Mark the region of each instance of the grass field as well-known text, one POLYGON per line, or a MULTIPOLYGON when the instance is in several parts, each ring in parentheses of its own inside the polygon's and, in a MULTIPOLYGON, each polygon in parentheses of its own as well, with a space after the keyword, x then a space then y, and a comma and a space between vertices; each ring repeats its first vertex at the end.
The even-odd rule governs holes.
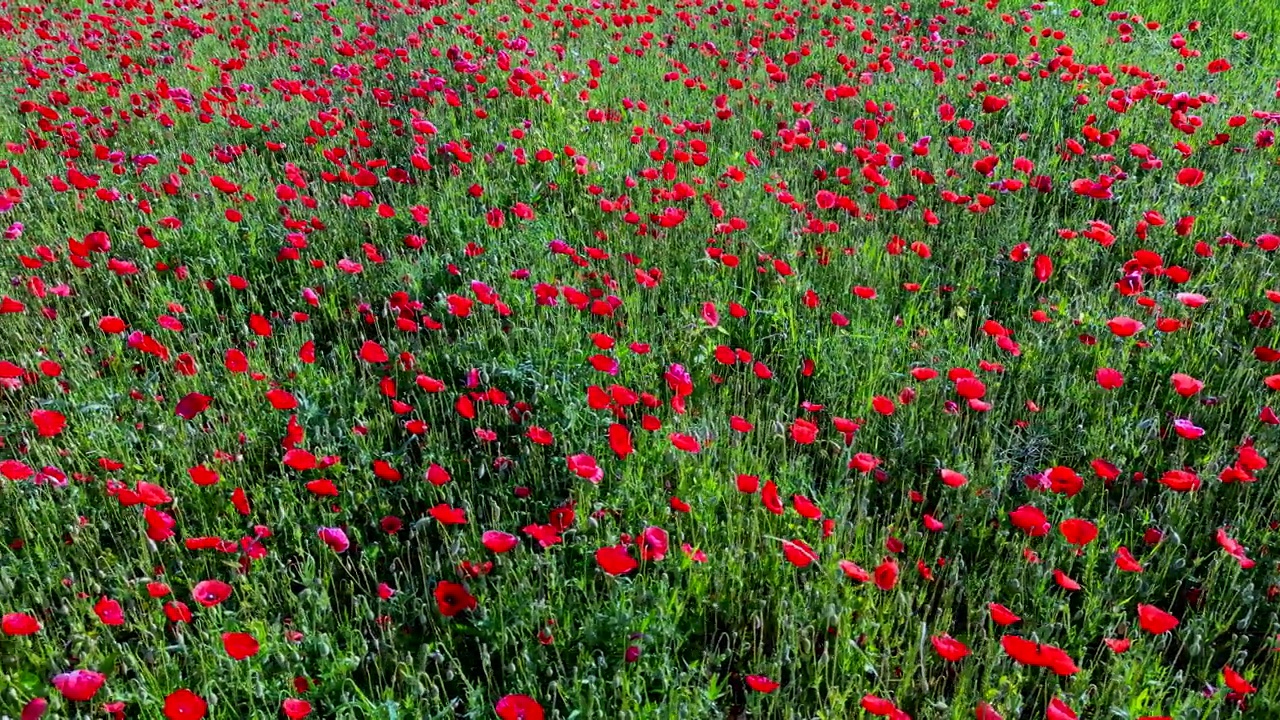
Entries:
POLYGON ((1226 719, 1280 717, 1280 482, 1267 462, 1280 445, 1280 290, 1275 257, 1280 245, 1280 6, 1273 2, 1134 0, 1042 2, 712 0, 552 2, 525 0, 96 0, 0 3, 0 230, 6 276, 0 312, 0 718, 524 718, 1226 719))

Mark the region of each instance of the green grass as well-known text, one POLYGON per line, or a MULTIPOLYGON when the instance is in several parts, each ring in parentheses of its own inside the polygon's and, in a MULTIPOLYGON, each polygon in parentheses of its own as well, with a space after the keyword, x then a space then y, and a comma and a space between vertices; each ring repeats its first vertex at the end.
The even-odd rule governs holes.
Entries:
POLYGON ((955 7, 924 1, 900 12, 831 3, 659 4, 651 22, 613 25, 648 9, 472 3, 206 3, 198 7, 58 3, 0 9, 6 88, 0 120, 20 237, 0 241, 19 312, 0 315, 0 358, 30 373, 0 389, 1 470, 59 468, 66 486, 29 476, 0 483, 0 614, 29 613, 42 627, 32 635, 0 635, 0 717, 17 717, 32 698, 49 698, 52 717, 101 717, 103 703, 124 702, 126 717, 161 717, 167 695, 186 687, 207 701, 209 718, 279 717, 285 698, 306 698, 322 718, 490 718, 503 695, 528 694, 553 718, 850 718, 875 694, 916 718, 970 717, 983 701, 1007 718, 1041 718, 1056 697, 1086 718, 1230 718, 1241 711, 1221 675, 1227 665, 1254 683, 1246 716, 1280 714, 1277 478, 1267 466, 1249 484, 1219 481, 1246 441, 1270 458, 1278 431, 1258 416, 1273 401, 1256 347, 1280 348, 1266 291, 1278 288, 1274 259, 1254 239, 1278 231, 1278 151, 1254 139, 1280 105, 1275 3, 1146 1, 955 7), (650 527, 669 532, 669 552, 620 577, 604 573, 594 554, 650 527), (1069 678, 1013 661, 1000 647, 1006 633, 1063 648, 1081 669, 1069 678), (174 537, 155 541, 128 491, 143 480, 168 490, 174 537), (93 701, 75 702, 50 685, 54 676, 79 667, 107 676, 93 701), (1193 135, 1172 126, 1164 93, 1210 94, 1193 135), (1078 495, 1032 491, 1023 478, 1065 465, 1084 478, 1078 495), (892 590, 848 579, 837 564, 845 558, 870 571, 893 555, 902 575, 892 590), (291 415, 306 433, 296 444, 333 464, 298 472, 282 462, 291 415), (536 75, 546 100, 511 94, 498 51, 536 75), (433 596, 442 580, 465 584, 477 607, 446 618, 433 596), (968 368, 985 383, 988 411, 972 410, 957 393, 952 368, 968 368), (1161 256, 1136 296, 1116 290, 1139 249, 1161 256), (740 473, 776 482, 784 513, 735 488, 740 473), (648 394, 651 402, 593 410, 591 385, 648 394), (560 543, 543 548, 524 530, 569 505, 560 543), (1138 628, 1139 603, 1172 612, 1179 627, 1156 637, 1138 628), (1095 522, 1099 537, 1077 553, 1056 527, 1070 517, 1095 522), (1124 171, 1107 201, 1074 194, 1071 181, 1124 171), (1008 517, 1026 503, 1045 511, 1051 533, 1029 538, 1008 517), (197 605, 191 589, 205 578, 230 582, 234 594, 216 608, 197 605), (122 197, 53 189, 72 166, 122 197), (236 662, 221 647, 223 632, 251 633, 262 651, 236 662), (874 154, 903 156, 882 189, 862 174, 874 154), (1177 494, 1156 480, 1186 466, 1204 481, 1199 491, 1177 494), (928 639, 947 633, 973 653, 954 664, 941 658, 928 639), (1049 176, 1052 192, 992 190, 993 181, 1049 176), (803 569, 784 558, 781 540, 806 541, 819 559, 803 569), (570 472, 566 457, 591 454, 603 471, 598 485, 570 472), (608 444, 611 423, 629 427, 636 452, 622 460, 608 444), (31 418, 35 409, 61 412, 66 429, 43 438, 31 418), (1116 11, 1161 24, 1122 42, 1116 11), (681 409, 665 373, 679 363, 694 383, 681 409), (1214 540, 1222 527, 1257 563, 1246 570, 1214 540), (103 625, 92 608, 104 596, 123 605, 123 625, 103 625), (497 555, 481 543, 487 529, 519 536, 517 548, 497 555), (74 246, 100 230, 111 245, 73 265, 74 246), (452 46, 474 53, 485 83, 453 66, 452 46), (194 420, 174 413, 189 392, 214 398, 194 420), (1134 338, 1113 336, 1106 322, 1123 315, 1146 325, 1134 338), (466 524, 442 525, 429 511, 440 504, 466 509, 466 524), (847 196, 860 212, 818 208, 820 190, 847 196), (1023 621, 1002 629, 988 615, 990 602, 1008 605, 1023 621), (341 526, 351 547, 335 554, 316 529, 341 526), (168 357, 145 353, 127 340, 134 330, 157 339, 168 357), (276 411, 264 396, 275 386, 292 393, 298 407, 276 411), (1174 372, 1205 382, 1193 398, 1173 392, 1174 372), (792 496, 813 500, 830 526, 797 514, 792 496), (191 606, 191 623, 171 623, 162 608, 171 600, 191 606), (1108 392, 1094 378, 1104 366, 1122 372, 1124 385, 1108 392), (1137 96, 1146 93, 1122 114, 1105 104, 1117 89, 1137 96), (1109 246, 1080 235, 1095 220, 1113 228, 1109 246), (1163 167, 1141 170, 1132 144, 1150 146, 1163 167), (1017 355, 983 330, 990 319, 1009 330, 1017 355), (1146 570, 1122 573, 1114 555, 1123 545, 1146 570), (792 438, 798 417, 820 428, 810 445, 792 438), (877 474, 848 468, 855 452, 878 457, 877 474), (1018 55, 1018 68, 978 64, 985 53, 1018 55), (879 194, 917 198, 900 212, 880 209, 879 194), (361 360, 366 339, 385 347, 389 363, 361 360), (751 353, 730 367, 715 359, 718 345, 751 353), (668 207, 686 210, 684 222, 665 229, 656 220, 668 207), (982 89, 975 83, 1021 69, 1030 76, 982 89), (195 485, 188 468, 216 469, 217 485, 195 485), (230 348, 244 351, 250 373, 225 368, 230 348), (1174 181, 1183 166, 1205 171, 1196 188, 1174 181), (675 449, 671 432, 699 438, 699 453, 675 449), (1177 436, 1179 417, 1206 430, 1196 441, 1177 436), (1169 40, 1177 32, 1201 55, 1182 59, 1169 40), (1113 484, 1090 468, 1096 458, 1120 468, 1113 484), (433 462, 453 476, 441 487, 423 479, 433 462), (331 479, 338 496, 316 497, 306 483, 331 479), (450 297, 475 301, 468 318, 450 314, 450 297), (961 489, 940 482, 942 467, 968 476, 961 489), (771 694, 749 689, 748 675, 780 683, 771 694), (188 548, 198 538, 223 538, 228 550, 188 548), (617 360, 616 376, 592 368, 595 354, 617 360), (555 306, 538 303, 540 283, 560 289, 555 306), (1058 568, 1084 587, 1069 593, 1053 581, 1058 568), (1000 159, 990 178, 972 168, 988 154, 1000 159), (103 333, 102 316, 121 317, 126 333, 103 333), (402 473, 397 483, 374 474, 379 459, 402 473), (876 395, 899 403, 889 417, 872 410, 876 395), (854 86, 858 96, 826 101, 824 90, 854 86), (376 187, 348 182, 371 162, 376 187), (1052 276, 1036 280, 1036 256, 1052 258, 1052 276), (981 111, 987 94, 1010 100, 1002 111, 981 111), (972 139, 972 155, 949 150, 950 137, 972 139), (330 68, 358 63, 360 86, 330 68), (270 320, 269 338, 249 328, 253 314, 270 320), (188 89, 190 111, 160 91, 188 89), (847 444, 833 418, 860 424, 847 444), (805 121, 811 147, 786 141, 805 121), (240 187, 228 195, 209 184, 215 174, 240 187), (1136 234, 1148 210, 1168 221, 1136 234), (1119 135, 1109 148, 1086 138, 1095 131, 1119 135), (436 394, 414 382, 422 374, 445 384, 436 394), (1200 308, 1179 302, 1181 291, 1209 298, 1200 308), (980 213, 968 209, 981 192, 996 201, 980 213), (530 440, 535 425, 555 436, 548 446, 530 440), (247 515, 232 506, 233 488, 247 494, 247 515), (925 366, 941 375, 921 383, 909 371, 925 366), (870 69, 883 47, 895 69, 870 69), (1107 638, 1133 641, 1126 653, 1108 650, 1107 638), (455 404, 475 392, 474 419, 455 404), (464 578, 463 561, 493 568, 464 578), (88 71, 63 75, 70 54, 88 71), (466 140, 469 163, 446 151, 466 140), (478 401, 492 387, 507 404, 478 401))

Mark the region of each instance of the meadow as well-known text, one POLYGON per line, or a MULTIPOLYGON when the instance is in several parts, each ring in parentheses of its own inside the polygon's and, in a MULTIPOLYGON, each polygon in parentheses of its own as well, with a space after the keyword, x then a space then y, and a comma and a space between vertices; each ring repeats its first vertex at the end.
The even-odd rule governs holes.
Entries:
POLYGON ((767 719, 1194 720, 1280 716, 1280 482, 1268 461, 1280 446, 1280 289, 1275 258, 1280 246, 1280 6, 1268 0, 1058 0, 1052 1, 638 0, 0 0, 0 258, 7 276, 0 298, 0 718, 767 719))

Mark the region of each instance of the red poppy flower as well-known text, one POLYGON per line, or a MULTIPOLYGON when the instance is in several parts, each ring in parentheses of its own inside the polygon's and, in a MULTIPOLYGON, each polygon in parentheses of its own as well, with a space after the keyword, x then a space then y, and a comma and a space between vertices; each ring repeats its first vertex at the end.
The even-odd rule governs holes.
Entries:
POLYGON ((747 686, 754 691, 766 694, 771 693, 777 689, 780 685, 766 676, 760 675, 748 675, 745 679, 747 686))
POLYGON ((608 574, 615 576, 624 574, 634 570, 638 567, 638 563, 629 553, 625 545, 600 547, 595 554, 595 558, 599 567, 608 574))
POLYGON ((847 560, 839 560, 838 566, 845 576, 857 582, 869 582, 873 576, 854 562, 847 560))
POLYGON ((1224 528, 1218 528, 1215 534, 1215 539, 1224 550, 1235 559, 1243 569, 1249 569, 1255 566, 1256 562, 1247 557, 1244 546, 1234 539, 1229 536, 1224 528))
POLYGON ((188 689, 182 688, 166 696, 164 704, 164 714, 168 720, 199 720, 205 717, 207 710, 207 702, 188 689))
POLYGON ((477 601, 461 584, 442 580, 437 583, 434 593, 438 608, 441 614, 447 617, 453 617, 463 612, 477 607, 477 601))
POLYGON ((1055 697, 1051 700, 1049 705, 1046 710, 1046 720, 1077 720, 1078 716, 1074 711, 1061 700, 1055 697))
POLYGON ((1048 281, 1052 275, 1053 271, 1053 263, 1049 256, 1041 254, 1034 259, 1033 266, 1034 275, 1037 281, 1043 283, 1048 281))
POLYGON ((1107 481, 1113 481, 1117 479, 1120 473, 1118 468, 1114 464, 1107 460, 1098 458, 1092 461, 1091 466, 1095 473, 1100 477, 1107 481))
POLYGON ((1144 572, 1144 568, 1133 556, 1127 547, 1122 546, 1116 550, 1115 564, 1121 571, 1139 573, 1144 572))
POLYGON ((305 700, 296 698, 287 698, 282 703, 282 713, 291 720, 301 720, 307 717, 311 713, 313 708, 311 703, 305 700))
POLYGON ((212 400, 211 397, 197 393, 189 393, 178 402, 175 408, 175 414, 186 420, 191 420, 207 409, 212 400))
POLYGON ((466 512, 464 508, 455 508, 443 503, 439 503, 428 510, 429 514, 436 520, 444 525, 462 525, 466 524, 466 512))
POLYGON ((127 328, 126 324, 121 318, 114 316, 104 316, 100 318, 98 325, 101 331, 108 334, 119 334, 124 332, 127 328))
POLYGON ((1021 618, 1014 613, 1008 608, 1003 605, 996 603, 989 603, 988 608, 993 621, 1002 626, 1006 626, 1014 624, 1021 621, 1021 618))
POLYGON ((797 513, 806 519, 811 520, 816 520, 822 518, 822 511, 813 501, 806 497, 798 494, 792 496, 792 504, 797 513))
POLYGON ((887 558, 874 569, 874 581, 877 587, 881 590, 887 591, 893 589, 897 584, 899 577, 899 567, 897 561, 892 558, 887 558))
POLYGON ((634 452, 631 433, 624 425, 616 423, 610 425, 608 432, 610 447, 619 458, 625 458, 634 452))
POLYGON ((193 617, 191 611, 185 603, 175 600, 164 604, 163 611, 171 623, 187 623, 191 622, 193 617))
POLYGON ((388 362, 389 357, 385 349, 377 342, 370 340, 365 340, 359 351, 360 358, 366 362, 374 364, 378 364, 388 362))
POLYGON ((975 720, 1004 720, 1000 714, 986 702, 979 702, 975 709, 975 720))
POLYGON ((1050 526, 1044 513, 1034 506, 1024 505, 1009 513, 1010 521, 1017 527, 1033 537, 1047 536, 1050 530, 1050 526))
POLYGON ((535 699, 526 695, 507 695, 500 699, 495 706, 495 711, 500 720, 544 720, 544 710, 535 699))
POLYGON ((1187 187, 1195 187, 1201 184, 1205 178, 1205 174, 1202 170, 1192 167, 1187 167, 1179 170, 1176 177, 1178 184, 1187 187))
POLYGON ((642 560, 656 562, 663 559, 669 548, 669 537, 666 531, 658 527, 651 526, 645 528, 637 542, 642 560))
POLYGON ((61 413, 56 411, 41 409, 36 409, 31 412, 31 419, 41 437, 53 437, 61 433, 66 425, 66 417, 61 413))
POLYGON ((211 579, 198 582, 193 589, 193 597, 197 602, 206 607, 213 607, 228 599, 233 591, 231 586, 221 581, 211 579))
POLYGON ((781 515, 784 511, 779 495, 776 483, 772 480, 767 480, 763 487, 761 494, 761 500, 765 507, 772 513, 776 515, 781 515))
POLYGON ((1179 620, 1169 613, 1151 605, 1143 604, 1138 604, 1137 609, 1140 626, 1149 633, 1156 635, 1167 633, 1179 625, 1179 620))
POLYGON ((105 682, 106 676, 99 672, 83 669, 78 669, 56 675, 52 679, 52 683, 65 699, 77 702, 85 702, 92 699, 105 682))
POLYGON ((576 454, 566 458, 569 470, 578 476, 597 484, 603 479, 603 470, 598 466, 594 457, 584 454, 576 454))
POLYGON ((1051 645, 1040 644, 1017 636, 1005 635, 1001 637, 1001 646, 1009 656, 1019 663, 1029 665, 1049 668, 1059 675, 1065 676, 1074 674, 1080 670, 1067 654, 1061 649, 1051 645))
POLYGON ((872 398, 872 409, 879 414, 887 416, 892 415, 895 411, 896 407, 892 400, 884 396, 878 395, 872 398))
POLYGON ((1172 490, 1179 492, 1189 492, 1197 490, 1201 487, 1201 480, 1195 473, 1188 470, 1175 470, 1166 471, 1159 479, 1159 482, 1172 490))
POLYGON ((700 452, 701 446, 696 437, 674 432, 669 435, 669 439, 672 445, 679 450, 693 454, 700 452))
POLYGON ((516 536, 503 532, 490 530, 485 532, 482 536, 482 542, 486 548, 493 552, 501 554, 510 551, 518 545, 519 540, 516 536))
POLYGON ((800 444, 811 444, 815 441, 818 430, 817 424, 805 419, 801 418, 794 421, 791 428, 791 434, 794 441, 800 444))
POLYGON ((260 646, 258 642, 252 635, 245 633, 222 633, 222 640, 224 649, 231 658, 238 661, 254 656, 258 653, 260 646))
POLYGON ((1008 100, 992 95, 987 95, 983 98, 982 105, 983 112, 988 114, 997 112, 1005 108, 1008 104, 1008 100))
POLYGON ((125 621, 123 615, 121 606, 119 602, 102 596, 97 602, 94 607, 94 612, 103 624, 111 626, 116 626, 123 625, 125 621))
POLYGON ((930 639, 932 644, 939 656, 948 661, 952 662, 956 662, 970 654, 969 648, 963 643, 953 638, 948 634, 944 634, 939 636, 932 636, 930 639))
POLYGON ((1131 641, 1126 638, 1121 639, 1115 638, 1104 638, 1104 641, 1109 648, 1116 654, 1121 654, 1128 651, 1131 645, 1131 641))
POLYGON ((0 631, 9 636, 24 636, 34 634, 40 630, 41 626, 36 617, 25 613, 13 612, 4 615, 0 620, 0 631))
POLYGON ((818 560, 818 555, 808 544, 801 540, 784 540, 782 543, 783 553, 788 562, 800 568, 806 567, 818 560))
MULTIPOLYGON (((48 700, 42 697, 38 697, 32 699, 23 706, 20 716, 20 720, 40 720, 46 711, 49 705, 48 700)), ((106 704, 103 709, 107 709, 106 704)), ((122 709, 123 703, 120 703, 122 709)))
POLYGON ((1224 683, 1234 692, 1243 695, 1247 695, 1257 692, 1257 688, 1251 684, 1240 674, 1228 666, 1223 668, 1224 683))
POLYGON ((891 700, 871 694, 865 694, 859 704, 866 711, 873 715, 880 717, 892 717, 896 720, 900 716, 902 711, 891 700))
POLYGON ((1104 389, 1109 390, 1117 389, 1123 385, 1124 381, 1123 375, 1117 370, 1110 368, 1101 368, 1096 371, 1095 378, 1098 385, 1104 389))
POLYGON ((1141 331, 1145 326, 1140 322, 1132 318, 1125 316, 1118 316, 1108 321, 1107 325, 1111 332, 1118 337, 1129 337, 1141 331))
POLYGON ((1067 575, 1064 571, 1054 568, 1053 575, 1055 583, 1064 589, 1071 591, 1078 591, 1083 587, 1076 581, 1067 575))
POLYGON ((1098 528, 1090 521, 1078 518, 1072 518, 1059 523, 1059 531, 1069 544, 1082 548, 1094 540, 1098 534, 1098 528))
POLYGON ((1189 397, 1198 393, 1204 387, 1204 383, 1191 376, 1181 373, 1176 373, 1171 376, 1171 382, 1176 392, 1183 397, 1189 397))
POLYGON ((313 469, 318 466, 317 458, 311 452, 298 448, 290 448, 284 455, 282 459, 283 464, 292 469, 300 472, 313 469))
POLYGON ((984 383, 975 377, 971 376, 963 376, 955 379, 956 392, 960 397, 970 401, 978 400, 985 396, 986 388, 984 383))

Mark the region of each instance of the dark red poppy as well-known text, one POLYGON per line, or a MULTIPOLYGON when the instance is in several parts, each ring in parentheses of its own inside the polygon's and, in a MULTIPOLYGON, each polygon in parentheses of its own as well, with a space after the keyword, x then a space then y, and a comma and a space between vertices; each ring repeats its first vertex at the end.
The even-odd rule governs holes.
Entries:
POLYGON ((465 611, 477 608, 477 600, 469 593, 465 587, 457 583, 442 580, 437 583, 434 593, 438 608, 441 614, 447 617, 453 617, 465 611))
POLYGON ((207 409, 213 398, 199 393, 189 393, 178 402, 175 408, 175 413, 184 419, 191 420, 207 409))
POLYGON ((40 720, 46 711, 49 705, 49 701, 42 697, 38 697, 32 699, 23 706, 20 716, 20 720, 40 720))

